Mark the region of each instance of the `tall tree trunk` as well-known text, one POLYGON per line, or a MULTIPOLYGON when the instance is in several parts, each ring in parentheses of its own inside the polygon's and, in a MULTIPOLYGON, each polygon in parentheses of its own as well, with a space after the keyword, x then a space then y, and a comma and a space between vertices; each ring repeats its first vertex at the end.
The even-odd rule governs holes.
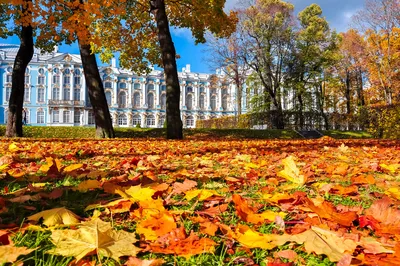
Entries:
POLYGON ((273 120, 272 120, 274 128, 277 129, 284 129, 284 117, 282 107, 280 103, 277 99, 276 95, 275 93, 275 97, 273 99, 273 104, 275 109, 273 115, 273 120))
POLYGON ((365 106, 365 101, 363 91, 363 86, 362 71, 360 68, 357 72, 357 87, 358 105, 361 106, 365 106))
MULTIPOLYGON (((22 118, 25 83, 25 71, 34 54, 33 33, 33 29, 31 25, 26 26, 21 26, 20 42, 21 43, 14 62, 12 77, 12 87, 9 101, 8 118, 5 137, 23 137, 22 122, 22 118)), ((22 12, 24 15, 27 11, 29 17, 31 16, 31 12, 28 8, 32 1, 30 0, 24 0, 22 7, 22 12)))
POLYGON ((346 110, 347 114, 350 114, 351 112, 351 86, 350 77, 350 73, 347 69, 346 71, 346 75, 345 86, 346 86, 345 90, 346 106, 346 110))
POLYGON ((298 104, 298 108, 299 124, 299 128, 300 130, 304 129, 304 122, 303 105, 303 100, 302 93, 299 92, 297 96, 298 104))
POLYGON ((166 102, 167 139, 183 139, 183 127, 180 115, 180 107, 179 103, 180 99, 180 86, 178 76, 176 61, 176 53, 170 32, 168 18, 166 12, 164 0, 150 0, 149 2, 156 21, 158 32, 158 38, 162 54, 162 60, 164 68, 164 72, 166 77, 166 87, 167 97, 166 102))
POLYGON ((102 81, 99 73, 97 64, 95 54, 91 53, 90 44, 83 44, 78 40, 82 63, 83 66, 85 79, 89 94, 90 101, 93 108, 95 118, 96 132, 96 138, 114 138, 115 136, 113 128, 110 114, 106 98, 102 81))

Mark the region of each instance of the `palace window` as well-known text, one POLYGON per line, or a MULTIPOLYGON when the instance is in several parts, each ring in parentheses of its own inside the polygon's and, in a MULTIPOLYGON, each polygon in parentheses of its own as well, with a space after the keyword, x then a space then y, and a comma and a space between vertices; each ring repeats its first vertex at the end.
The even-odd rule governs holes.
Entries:
POLYGON ((104 88, 107 89, 112 89, 112 82, 108 81, 107 80, 104 84, 104 88))
POLYGON ((226 95, 222 97, 222 107, 225 112, 227 109, 227 96, 226 95))
POLYGON ((80 101, 81 89, 79 88, 75 88, 74 91, 74 100, 76 101, 80 101))
POLYGON ((37 123, 40 124, 44 124, 44 111, 42 110, 38 110, 37 113, 37 123))
POLYGON ((43 68, 39 68, 38 73, 41 75, 43 75, 45 71, 44 70, 43 68))
POLYGON ((159 127, 163 127, 165 122, 165 117, 163 116, 162 115, 159 119, 159 127))
POLYGON ((192 110, 193 108, 193 98, 191 94, 190 94, 186 96, 186 104, 187 110, 192 110))
POLYGON ((118 104, 119 108, 125 108, 126 106, 126 101, 127 97, 126 96, 126 92, 122 91, 119 94, 118 100, 118 104))
POLYGON ((63 122, 66 123, 70 123, 70 111, 66 110, 64 110, 63 113, 63 122))
POLYGON ((106 91, 105 94, 107 103, 110 107, 111 104, 112 96, 110 91, 106 91))
POLYGON ((41 87, 40 87, 36 90, 38 90, 38 94, 37 99, 38 102, 44 102, 45 89, 41 87))
POLYGON ((94 113, 93 111, 89 111, 88 114, 88 124, 90 125, 94 125, 95 123, 95 118, 94 113))
POLYGON ((11 87, 7 86, 5 90, 5 101, 9 101, 11 93, 11 87))
POLYGON ((58 123, 60 122, 59 117, 59 110, 53 110, 52 115, 52 122, 54 123, 58 123))
POLYGON ((151 109, 154 108, 154 94, 152 93, 148 93, 147 98, 148 109, 149 108, 151 109))
POLYGON ((81 111, 77 109, 75 109, 74 112, 74 123, 77 124, 81 122, 80 119, 81 111))
POLYGON ((133 115, 132 125, 134 126, 141 125, 141 117, 139 115, 135 115, 134 117, 133 115))
POLYGON ((189 87, 186 88, 186 93, 192 93, 193 92, 193 88, 189 86, 189 87))
POLYGON ((12 81, 12 75, 11 74, 7 74, 6 77, 6 81, 7 83, 11 83, 12 81))
POLYGON ((29 124, 30 122, 30 113, 28 109, 23 109, 23 120, 25 124, 29 124))
POLYGON ((120 114, 118 117, 118 125, 127 125, 127 116, 124 114, 120 114))
POLYGON ((140 83, 135 83, 134 86, 134 90, 140 90, 140 83))
POLYGON ((149 90, 147 91, 154 90, 154 84, 148 84, 147 89, 149 90))
POLYGON ((127 88, 127 84, 125 82, 121 82, 119 85, 119 88, 122 89, 126 89, 127 88))
POLYGON ((59 100, 60 98, 60 88, 53 88, 52 99, 55 100, 59 100))
POLYGON ((25 102, 29 102, 30 100, 30 91, 31 91, 29 87, 26 87, 25 89, 24 96, 24 100, 25 102))
POLYGON ((155 126, 155 119, 154 115, 149 115, 148 117, 147 115, 146 121, 146 125, 149 126, 155 126))
POLYGON ((70 100, 70 92, 71 92, 70 88, 64 88, 63 93, 63 100, 70 100))
POLYGON ((200 94, 199 101, 199 108, 202 110, 204 110, 205 106, 205 97, 203 93, 201 96, 200 94))
POLYGON ((139 106, 140 108, 140 93, 136 92, 135 92, 133 97, 134 107, 138 108, 139 106))
POLYGON ((216 97, 217 96, 213 95, 210 100, 211 100, 211 105, 210 103, 211 107, 211 108, 214 112, 216 109, 216 97))
POLYGON ((166 108, 166 94, 164 93, 162 94, 161 95, 161 109, 165 110, 166 108))
POLYGON ((193 116, 188 116, 186 119, 186 127, 193 127, 194 125, 194 120, 193 116))
POLYGON ((44 85, 45 83, 45 77, 43 76, 38 76, 38 85, 44 85))
POLYGON ((29 84, 30 82, 30 75, 29 74, 25 74, 24 78, 24 82, 25 84, 29 84))

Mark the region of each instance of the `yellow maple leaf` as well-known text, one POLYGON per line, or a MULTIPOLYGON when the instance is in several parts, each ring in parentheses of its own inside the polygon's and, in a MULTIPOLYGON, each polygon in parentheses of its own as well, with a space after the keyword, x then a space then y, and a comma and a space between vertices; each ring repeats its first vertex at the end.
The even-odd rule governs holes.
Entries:
POLYGON ((400 200, 400 189, 397 187, 392 187, 388 188, 385 192, 385 194, 393 197, 399 200, 400 200))
POLYGON ((281 241, 279 241, 280 235, 268 234, 263 234, 252 230, 246 226, 240 225, 239 226, 234 234, 234 238, 240 243, 245 246, 249 248, 261 248, 269 250, 274 248, 280 244, 281 244, 281 241))
POLYGON ((89 190, 90 189, 94 189, 101 188, 101 182, 97 180, 86 180, 82 182, 75 188, 72 189, 75 190, 82 192, 85 192, 89 190))
POLYGON ((19 147, 17 144, 18 143, 12 142, 9 146, 8 148, 10 152, 14 152, 23 151, 24 149, 19 147))
POLYGON ((63 172, 68 173, 79 169, 83 167, 83 164, 72 164, 64 168, 63 172))
POLYGON ((383 163, 382 164, 378 165, 382 168, 392 173, 395 173, 400 166, 400 164, 393 164, 387 165, 383 163))
POLYGON ((130 233, 122 230, 118 231, 114 230, 113 229, 110 223, 104 222, 99 219, 96 219, 91 221, 82 223, 78 230, 54 230, 51 235, 52 241, 55 246, 52 250, 48 251, 48 253, 67 257, 72 256, 78 261, 90 253, 95 252, 101 256, 110 257, 118 261, 120 256, 135 256, 141 249, 133 245, 132 243, 136 242, 135 233, 130 233))
POLYGON ((43 224, 44 224, 49 227, 51 226, 60 225, 67 225, 76 224, 80 222, 79 216, 78 216, 69 210, 65 208, 61 207, 63 208, 56 208, 40 212, 36 214, 32 215, 28 217, 28 220, 39 221, 42 217, 43 219, 43 224))
POLYGON ((118 189, 115 190, 115 192, 125 198, 127 198, 134 202, 146 201, 147 200, 152 200, 152 197, 156 191, 150 188, 142 188, 141 185, 137 185, 139 186, 133 186, 128 189, 124 191, 122 191, 118 189))
POLYGON ((305 176, 300 174, 300 171, 296 165, 296 164, 292 156, 288 156, 288 157, 282 160, 283 166, 284 164, 284 169, 280 171, 277 175, 286 179, 296 184, 300 185, 304 185, 306 181, 306 180, 305 176))
POLYGON ((199 197, 199 201, 203 201, 210 197, 214 195, 219 196, 220 196, 217 192, 213 190, 198 189, 194 190, 193 190, 185 192, 185 197, 183 197, 189 201, 196 197, 199 197))

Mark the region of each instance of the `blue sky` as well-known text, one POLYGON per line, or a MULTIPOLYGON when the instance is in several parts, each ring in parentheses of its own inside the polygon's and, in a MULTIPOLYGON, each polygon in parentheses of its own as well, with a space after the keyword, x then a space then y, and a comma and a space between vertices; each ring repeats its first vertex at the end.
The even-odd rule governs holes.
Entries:
MULTIPOLYGON (((365 0, 287 0, 295 5, 295 12, 296 14, 307 6, 313 3, 319 4, 323 10, 323 14, 330 24, 331 28, 335 28, 339 32, 346 30, 351 22, 351 16, 363 7, 365 0)), ((172 35, 176 50, 180 57, 181 58, 177 60, 178 70, 180 70, 188 64, 190 64, 192 72, 212 73, 216 71, 210 68, 207 62, 207 55, 205 51, 205 45, 195 45, 190 31, 186 29, 172 29, 172 35)), ((64 45, 59 48, 60 52, 79 53, 77 45, 68 46, 64 45)), ((226 5, 227 10, 237 7, 242 0, 227 0, 226 5)), ((12 37, 5 40, 1 40, 1 42, 18 44, 20 40, 16 37, 12 37)))

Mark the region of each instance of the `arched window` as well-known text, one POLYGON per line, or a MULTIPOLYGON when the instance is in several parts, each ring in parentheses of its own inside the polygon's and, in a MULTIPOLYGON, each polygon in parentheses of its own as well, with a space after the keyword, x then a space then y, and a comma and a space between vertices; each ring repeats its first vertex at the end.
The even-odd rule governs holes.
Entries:
POLYGON ((63 91, 63 100, 70 100, 71 89, 69 87, 65 87, 63 91))
POLYGON ((25 81, 24 79, 25 84, 29 84, 30 82, 29 68, 26 68, 25 75, 25 81))
POLYGON ((205 95, 203 94, 201 94, 199 98, 199 108, 202 110, 204 110, 205 106, 205 95))
POLYGON ((161 104, 161 109, 165 110, 166 108, 166 94, 164 93, 162 94, 161 95, 161 102, 160 106, 161 104))
POLYGON ((79 88, 74 88, 74 100, 76 101, 80 101, 81 89, 79 88))
POLYGON ((200 87, 200 93, 205 93, 205 88, 204 87, 200 87))
POLYGON ((119 88, 122 89, 126 89, 127 87, 126 83, 125 82, 121 82, 119 85, 119 88))
POLYGON ((119 108, 125 108, 126 106, 126 92, 122 91, 119 94, 118 100, 118 104, 119 108))
POLYGON ((148 93, 147 96, 147 100, 148 108, 152 109, 153 107, 154 109, 154 94, 152 93, 148 93))
POLYGON ((127 125, 127 118, 126 114, 120 114, 118 117, 118 125, 123 126, 123 125, 127 125))
POLYGON ((77 75, 81 75, 81 71, 77 68, 75 69, 74 70, 74 74, 77 75))
POLYGON ((8 83, 12 83, 12 74, 7 74, 6 78, 6 82, 8 83))
POLYGON ((211 96, 211 100, 210 98, 211 101, 210 106, 211 104, 211 108, 214 112, 216 109, 216 96, 215 95, 211 96))
POLYGON ((187 110, 192 110, 193 108, 193 99, 192 94, 188 94, 186 97, 186 104, 187 110))
POLYGON ((140 94, 139 92, 135 92, 133 98, 134 107, 138 108, 139 106, 140 108, 140 94))
POLYGON ((166 85, 161 85, 161 91, 166 91, 166 85))
POLYGON ((38 92, 37 101, 40 102, 44 102, 45 89, 43 87, 39 87, 38 89, 37 87, 38 92))
POLYGON ((222 95, 228 94, 227 93, 227 89, 222 89, 222 95))
POLYGON ((56 87, 53 88, 52 99, 55 100, 59 100, 60 98, 60 88, 56 87))
POLYGON ((146 125, 150 127, 151 126, 155 126, 155 119, 154 115, 149 115, 148 117, 147 115, 146 121, 146 125))
POLYGON ((187 117, 186 118, 186 127, 193 127, 194 125, 194 120, 193 116, 189 116, 187 117))
POLYGON ((69 70, 68 68, 64 70, 63 81, 63 85, 65 86, 69 86, 71 81, 71 79, 70 72, 71 74, 70 68, 69 70))
POLYGON ((110 91, 106 91, 105 94, 107 103, 110 107, 111 104, 112 96, 110 91))
POLYGON ((134 90, 140 90, 140 83, 134 83, 134 90))
POLYGON ((53 71, 54 75, 53 73, 53 84, 55 84, 59 85, 60 83, 60 70, 57 68, 56 67, 53 71))
POLYGON ((193 88, 190 86, 186 88, 186 93, 192 93, 193 92, 193 88))
POLYGON ((211 95, 216 94, 216 89, 214 88, 210 90, 210 93, 211 95))
POLYGON ((225 112, 227 109, 227 95, 224 95, 222 98, 222 107, 225 112))
POLYGON ((134 126, 141 125, 141 119, 140 115, 135 115, 133 116, 132 125, 134 126))
POLYGON ((44 111, 42 110, 38 110, 37 113, 37 124, 44 124, 44 111))

